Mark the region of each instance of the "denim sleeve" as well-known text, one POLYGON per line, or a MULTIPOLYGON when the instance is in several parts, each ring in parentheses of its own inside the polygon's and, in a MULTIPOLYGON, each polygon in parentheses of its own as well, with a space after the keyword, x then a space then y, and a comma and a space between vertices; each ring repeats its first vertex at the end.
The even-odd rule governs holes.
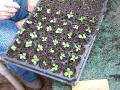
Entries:
POLYGON ((25 18, 29 15, 29 12, 27 11, 28 9, 28 2, 27 4, 28 0, 13 0, 16 2, 20 5, 20 8, 14 17, 13 17, 9 20, 12 20, 16 22, 25 18))

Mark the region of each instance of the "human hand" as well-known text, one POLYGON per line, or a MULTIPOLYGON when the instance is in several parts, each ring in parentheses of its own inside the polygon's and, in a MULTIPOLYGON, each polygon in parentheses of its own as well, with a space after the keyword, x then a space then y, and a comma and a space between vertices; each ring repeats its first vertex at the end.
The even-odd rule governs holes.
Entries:
POLYGON ((17 3, 12 1, 13 0, 2 0, 2 2, 0 4, 0 20, 8 19, 12 17, 13 17, 20 7, 17 3))
POLYGON ((28 11, 31 12, 33 11, 38 1, 42 1, 40 0, 28 0, 28 11))

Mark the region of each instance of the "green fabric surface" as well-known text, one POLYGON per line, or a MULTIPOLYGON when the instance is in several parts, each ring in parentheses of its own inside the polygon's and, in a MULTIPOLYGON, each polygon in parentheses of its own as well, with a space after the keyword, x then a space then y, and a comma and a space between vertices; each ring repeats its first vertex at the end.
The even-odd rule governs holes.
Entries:
MULTIPOLYGON (((110 90, 120 90, 120 82, 118 79, 117 81, 112 78, 109 77, 109 75, 118 74, 120 74, 120 65, 115 65, 119 63, 120 63, 120 5, 119 7, 120 3, 119 0, 109 0, 107 8, 109 9, 107 11, 105 17, 103 21, 100 29, 98 33, 91 52, 85 68, 82 74, 81 80, 85 80, 102 79, 107 79, 109 80, 110 90)), ((54 81, 53 86, 53 90, 71 90, 71 87, 56 81, 54 81)))

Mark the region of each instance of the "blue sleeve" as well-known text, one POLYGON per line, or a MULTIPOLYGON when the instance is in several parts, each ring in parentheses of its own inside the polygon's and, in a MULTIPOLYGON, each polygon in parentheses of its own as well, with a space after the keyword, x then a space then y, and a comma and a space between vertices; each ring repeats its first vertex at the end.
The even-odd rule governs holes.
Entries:
POLYGON ((21 8, 19 9, 15 16, 10 19, 11 20, 15 21, 16 22, 25 18, 29 15, 29 12, 27 11, 28 9, 28 2, 27 4, 28 0, 13 0, 16 2, 20 5, 21 8))

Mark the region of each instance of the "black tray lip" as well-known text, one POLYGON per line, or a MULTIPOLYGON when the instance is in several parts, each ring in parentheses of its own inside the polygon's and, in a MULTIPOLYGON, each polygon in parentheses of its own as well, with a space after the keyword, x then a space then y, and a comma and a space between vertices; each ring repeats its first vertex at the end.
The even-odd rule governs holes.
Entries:
MULTIPOLYGON (((88 49, 87 47, 85 56, 82 57, 86 57, 81 60, 82 62, 81 61, 79 66, 78 64, 78 69, 80 69, 76 71, 78 71, 76 76, 75 77, 71 79, 61 76, 57 75, 60 73, 55 73, 55 74, 47 70, 46 70, 39 68, 39 70, 36 69, 38 68, 36 68, 31 65, 26 66, 25 63, 21 62, 17 60, 14 60, 10 58, 5 55, 2 56, 3 59, 8 62, 17 64, 18 66, 29 70, 37 73, 41 75, 43 75, 50 78, 60 81, 64 83, 67 83, 69 85, 75 85, 79 80, 84 68, 86 63, 91 50, 93 45, 93 43, 95 40, 96 35, 95 34, 91 36, 91 39, 89 44, 88 45, 88 49)), ((108 0, 107 0, 102 4, 104 4, 103 7, 102 11, 100 16, 101 16, 100 22, 99 20, 97 27, 96 25, 96 28, 97 32, 98 31, 104 16, 104 12, 106 11, 106 7, 108 0)))

